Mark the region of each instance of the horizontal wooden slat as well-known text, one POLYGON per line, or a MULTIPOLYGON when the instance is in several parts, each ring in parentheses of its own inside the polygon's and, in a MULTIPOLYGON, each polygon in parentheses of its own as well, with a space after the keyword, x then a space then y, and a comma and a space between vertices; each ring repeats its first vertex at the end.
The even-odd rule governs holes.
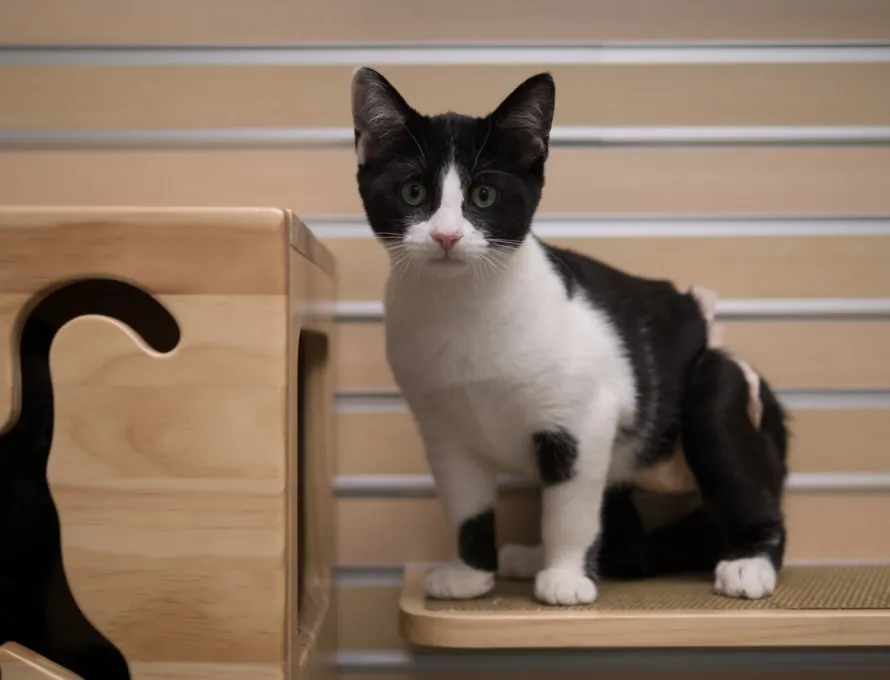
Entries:
MULTIPOLYGON (((348 498, 337 501, 338 539, 338 563, 343 564, 386 564, 448 560, 453 551, 440 504, 436 498, 380 499, 348 498)), ((884 522, 875 521, 890 514, 890 492, 827 492, 801 491, 788 493, 785 502, 789 538, 787 558, 802 560, 851 560, 890 559, 890 536, 884 522)), ((537 541, 540 512, 535 494, 515 492, 503 495, 498 507, 498 536, 500 542, 532 543, 537 541)))
MULTIPOLYGON (((594 238, 546 238, 547 242, 579 251, 632 273, 649 277, 670 279, 683 289, 691 285, 704 285, 717 290, 722 298, 823 297, 885 297, 890 295, 890 237, 874 236, 825 236, 817 237, 785 236, 764 238, 742 237, 651 237, 645 239, 612 237, 594 238)), ((341 263, 340 298, 348 300, 376 300, 381 298, 390 262, 380 244, 361 238, 337 238, 324 241, 341 263)))
MULTIPOLYGON (((813 321, 723 322, 723 345, 756 368, 773 386, 788 389, 819 388, 877 388, 890 387, 890 323, 881 321, 843 322, 813 321)), ((345 323, 340 326, 340 345, 338 357, 338 379, 340 389, 375 389, 396 387, 386 359, 382 323, 345 323)), ((815 278, 820 263, 830 266, 833 254, 826 248, 821 258, 812 256, 807 265, 815 278)), ((851 276, 858 272, 855 257, 851 257, 846 275, 851 276)), ((890 238, 884 240, 885 261, 890 261, 890 238)), ((752 269, 769 276, 764 270, 753 264, 752 269)), ((889 285, 890 270, 885 268, 889 285)), ((862 248, 863 260, 869 256, 862 248)))
MULTIPOLYGON (((890 411, 883 409, 801 409, 790 411, 791 446, 789 466, 794 473, 871 472, 890 473, 890 460, 885 443, 890 440, 890 411)), ((338 437, 338 473, 342 475, 399 475, 430 474, 413 418, 406 412, 342 412, 337 415, 338 437)))
MULTIPOLYGON (((549 69, 557 83, 556 125, 623 126, 684 125, 887 125, 890 121, 890 63, 836 64, 799 64, 562 65, 558 64, 415 66, 378 66, 416 109, 428 113, 454 110, 484 116, 524 79, 534 73, 549 69)), ((57 129, 93 128, 352 127, 349 91, 352 66, 52 66, 0 66, 0 89, 5 97, 0 112, 0 128, 57 129)))
MULTIPOLYGON (((541 212, 586 213, 731 214, 881 214, 890 213, 890 148, 611 149, 554 149, 547 170, 548 183, 541 206, 541 212)), ((0 203, 57 205, 62 204, 223 206, 265 205, 291 208, 300 216, 315 214, 360 214, 362 210, 355 182, 355 159, 351 150, 312 149, 295 151, 108 151, 98 152, 30 151, 8 152, 0 155, 0 203)), ((360 245, 367 253, 375 252, 364 241, 360 245)), ((784 260, 786 252, 775 256, 784 260)))
POLYGON ((336 0, 326 3, 279 0, 233 0, 222 5, 212 0, 191 0, 185 4, 172 0, 157 0, 149 3, 138 0, 81 0, 75 4, 65 0, 1 0, 0 42, 105 44, 126 43, 208 43, 362 41, 407 41, 421 43, 426 41, 681 40, 755 39, 764 40, 829 40, 878 39, 890 37, 890 9, 880 0, 847 0, 841 4, 828 0, 757 0, 713 3, 706 0, 646 0, 630 3, 614 0, 553 0, 545 6, 533 0, 499 0, 487 2, 419 0, 408 13, 400 0, 377 0, 372 6, 361 0, 336 0))

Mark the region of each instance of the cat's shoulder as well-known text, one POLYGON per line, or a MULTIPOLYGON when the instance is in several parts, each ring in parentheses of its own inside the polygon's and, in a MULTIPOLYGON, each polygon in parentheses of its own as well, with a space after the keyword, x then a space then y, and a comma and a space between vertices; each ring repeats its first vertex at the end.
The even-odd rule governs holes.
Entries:
POLYGON ((587 255, 574 250, 553 245, 535 237, 553 267, 561 278, 570 296, 580 288, 588 292, 605 293, 609 292, 629 297, 660 295, 668 296, 675 295, 684 296, 671 281, 644 277, 630 273, 587 255))

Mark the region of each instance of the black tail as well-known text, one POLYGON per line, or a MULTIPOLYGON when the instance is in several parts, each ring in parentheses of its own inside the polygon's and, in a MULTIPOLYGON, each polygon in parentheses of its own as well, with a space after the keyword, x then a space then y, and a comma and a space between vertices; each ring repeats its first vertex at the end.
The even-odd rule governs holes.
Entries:
POLYGON ((112 318, 127 324, 151 348, 160 353, 171 352, 180 342, 180 328, 171 313, 148 292, 124 281, 107 278, 91 278, 67 282, 44 291, 23 311, 19 346, 20 388, 17 419, 13 414, 14 425, 7 429, 6 435, 14 438, 27 432, 32 435, 38 435, 47 445, 51 444, 53 412, 53 394, 49 361, 52 342, 60 329, 74 318, 89 315, 98 315, 112 318))
POLYGON ((54 413, 53 389, 50 372, 50 349, 57 332, 72 319, 90 314, 113 318, 129 326, 153 351, 168 353, 180 342, 180 330, 172 314, 145 290, 119 280, 92 278, 67 282, 38 294, 21 314, 19 343, 20 391, 17 411, 8 430, 0 434, 0 644, 12 639, 65 666, 87 680, 129 680, 128 664, 119 650, 84 617, 69 588, 62 561, 58 515, 46 478, 46 467, 52 444, 54 413))

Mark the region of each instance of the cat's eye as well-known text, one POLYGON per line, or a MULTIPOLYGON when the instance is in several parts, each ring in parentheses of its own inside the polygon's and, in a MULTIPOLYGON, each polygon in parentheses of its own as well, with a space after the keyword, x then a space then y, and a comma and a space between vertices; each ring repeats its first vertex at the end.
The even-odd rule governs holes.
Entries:
POLYGON ((496 201, 498 197, 498 191, 492 186, 483 184, 473 188, 471 192, 471 200, 478 208, 487 208, 492 206, 496 201))
POLYGON ((403 184, 400 190, 400 194, 403 200, 408 204, 412 206, 417 206, 423 203, 427 196, 427 191, 423 184, 417 181, 408 181, 403 184))

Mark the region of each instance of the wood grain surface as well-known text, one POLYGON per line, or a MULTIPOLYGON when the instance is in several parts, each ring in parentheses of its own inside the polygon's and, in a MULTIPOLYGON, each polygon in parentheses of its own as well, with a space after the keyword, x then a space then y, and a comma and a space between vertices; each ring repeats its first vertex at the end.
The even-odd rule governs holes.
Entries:
POLYGON ((808 41, 831 40, 880 40, 890 37, 890 11, 882 0, 845 0, 842 6, 831 0, 754 0, 714 3, 707 0, 646 0, 630 3, 614 0, 553 0, 543 12, 535 0, 498 0, 482 3, 460 0, 443 5, 435 0, 419 0, 408 13, 400 0, 377 0, 371 9, 363 0, 336 0, 325 3, 284 0, 232 0, 222 7, 212 0, 191 0, 185 6, 175 0, 79 0, 76 10, 67 0, 32 0, 26 3, 1 0, 0 9, 6 16, 0 27, 0 42, 27 44, 66 43, 94 44, 275 43, 345 41, 393 43, 439 41, 502 41, 691 40, 777 40, 808 41))

